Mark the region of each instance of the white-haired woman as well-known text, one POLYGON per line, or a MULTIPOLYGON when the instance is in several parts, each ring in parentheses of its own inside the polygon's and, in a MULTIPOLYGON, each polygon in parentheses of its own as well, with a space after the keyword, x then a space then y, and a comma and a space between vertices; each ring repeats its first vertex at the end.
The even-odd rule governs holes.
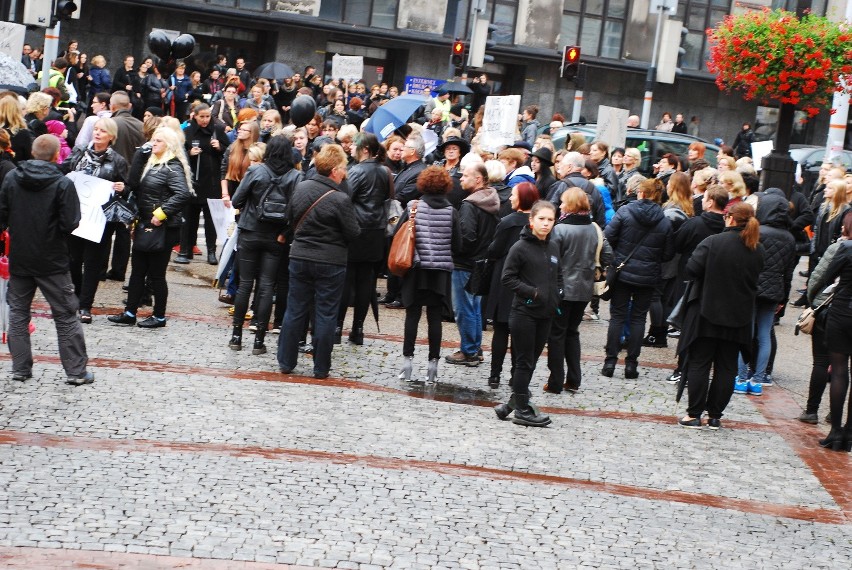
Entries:
POLYGON ((174 130, 161 126, 153 134, 151 140, 151 152, 138 183, 134 183, 134 191, 139 212, 139 221, 135 230, 132 254, 132 268, 125 312, 109 317, 109 321, 120 324, 137 325, 143 328, 153 328, 164 327, 168 288, 165 275, 172 247, 178 243, 182 218, 181 212, 191 195, 190 169, 183 148, 182 140, 174 130), (136 312, 144 292, 146 280, 153 290, 154 300, 153 315, 137 323, 136 312))
MULTIPOLYGON (((79 172, 111 182, 113 191, 119 196, 123 194, 128 177, 128 165, 123 157, 111 148, 117 137, 118 127, 114 120, 105 116, 96 121, 92 130, 92 140, 85 148, 77 147, 61 166, 63 172, 79 172)), ((79 311, 80 321, 87 324, 92 322, 91 310, 103 268, 107 263, 110 250, 112 232, 102 232, 100 241, 96 242, 72 235, 68 239, 71 262, 71 275, 75 290, 79 300, 79 311)), ((120 221, 107 219, 108 223, 121 223, 120 221)))

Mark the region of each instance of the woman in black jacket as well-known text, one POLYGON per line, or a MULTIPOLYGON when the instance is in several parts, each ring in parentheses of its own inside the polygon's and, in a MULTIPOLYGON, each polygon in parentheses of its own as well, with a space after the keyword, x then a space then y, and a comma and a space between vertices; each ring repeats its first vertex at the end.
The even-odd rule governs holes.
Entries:
POLYGON ((687 354, 686 370, 689 399, 686 416, 678 422, 688 428, 702 428, 701 415, 707 410, 710 429, 720 429, 720 419, 733 393, 737 354, 751 345, 754 306, 759 276, 764 266, 764 247, 759 243, 760 228, 751 205, 741 202, 733 206, 725 215, 725 229, 722 233, 708 237, 698 245, 687 264, 687 277, 693 280, 691 296, 694 300, 688 305, 677 352, 687 354), (714 368, 714 378, 710 381, 710 367, 714 368))
POLYGON ((556 220, 556 209, 550 202, 539 200, 530 209, 529 226, 522 229, 521 238, 511 249, 507 257, 502 275, 502 283, 515 294, 509 319, 515 363, 511 384, 512 396, 509 402, 494 407, 499 419, 504 420, 514 411, 513 423, 530 426, 543 427, 551 423, 550 417, 541 414, 530 405, 529 385, 538 359, 548 338, 552 320, 560 303, 563 279, 559 263, 559 247, 548 238, 556 220))
MULTIPOLYGON (((112 145, 117 137, 118 128, 114 120, 108 117, 97 119, 92 132, 92 140, 86 148, 76 147, 60 167, 64 173, 79 172, 111 182, 114 193, 123 194, 128 176, 128 165, 124 158, 112 149, 112 145)), ((76 294, 79 300, 79 313, 80 321, 87 324, 92 322, 91 309, 104 267, 107 263, 111 244, 111 232, 103 231, 99 243, 72 235, 68 239, 71 262, 71 274, 76 294)), ((107 220, 108 223, 122 223, 115 220, 107 220)))
POLYGON ((193 257, 193 250, 196 244, 200 214, 204 216, 204 230, 207 249, 207 262, 212 265, 217 264, 216 251, 216 232, 207 199, 221 199, 221 161, 229 142, 223 126, 214 123, 209 105, 202 103, 196 107, 193 116, 185 130, 185 149, 188 155, 195 195, 187 204, 184 211, 184 223, 181 228, 180 251, 174 262, 188 264, 193 257))
MULTIPOLYGON (((540 195, 534 184, 525 182, 512 187, 509 199, 513 212, 502 218, 498 224, 492 241, 488 249, 487 257, 494 265, 492 279, 487 297, 484 318, 493 320, 491 367, 488 383, 491 388, 499 387, 502 368, 509 344, 509 319, 514 293, 503 285, 501 280, 505 261, 510 249, 520 238, 521 230, 529 224, 529 212, 535 202, 539 200, 540 195)), ((512 372, 514 372, 515 351, 511 353, 512 363, 512 372)))
POLYGON ((181 211, 191 196, 190 169, 178 133, 167 127, 160 127, 152 135, 150 156, 138 182, 131 181, 139 212, 139 220, 135 229, 132 253, 132 268, 125 311, 107 318, 112 323, 134 325, 144 328, 157 328, 166 326, 165 314, 168 294, 166 271, 172 247, 178 243, 182 220, 181 211), (137 324, 136 312, 144 292, 146 280, 154 293, 153 315, 137 324), (162 237, 151 241, 143 238, 155 236, 162 231, 162 237))
POLYGON ((233 350, 240 350, 242 346, 242 329, 253 285, 258 280, 258 287, 255 302, 255 318, 257 327, 252 353, 256 355, 267 353, 264 342, 272 305, 273 291, 283 250, 285 223, 269 221, 264 211, 266 203, 278 206, 282 213, 297 183, 303 179, 302 173, 294 168, 292 147, 287 137, 277 136, 269 140, 263 164, 251 167, 240 183, 232 199, 233 206, 240 210, 238 250, 238 264, 239 286, 234 305, 233 332, 229 347, 233 350))
POLYGON ((350 242, 343 301, 340 306, 335 342, 340 343, 343 322, 349 305, 354 305, 353 321, 348 340, 357 345, 363 345, 363 325, 376 289, 376 267, 384 259, 386 220, 384 207, 386 201, 393 198, 393 184, 391 172, 384 164, 385 150, 378 141, 377 137, 370 133, 360 133, 355 138, 351 155, 359 162, 349 168, 347 175, 351 198, 361 232, 358 238, 350 242))
POLYGON ((849 370, 849 362, 852 355, 852 214, 847 214, 843 217, 842 228, 842 241, 824 273, 819 276, 819 280, 809 283, 808 293, 812 297, 837 278, 839 278, 825 324, 825 336, 831 368, 830 406, 831 416, 831 430, 827 437, 818 443, 823 447, 838 451, 852 451, 852 394, 849 390, 850 377, 849 370), (845 428, 841 428, 843 412, 843 406, 847 399, 847 392, 850 396, 847 407, 847 420, 845 428))

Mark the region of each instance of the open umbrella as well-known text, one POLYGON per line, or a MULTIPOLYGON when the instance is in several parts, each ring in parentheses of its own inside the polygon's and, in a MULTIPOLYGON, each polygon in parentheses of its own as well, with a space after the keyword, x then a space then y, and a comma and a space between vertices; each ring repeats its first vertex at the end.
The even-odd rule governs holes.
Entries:
POLYGON ((374 112, 364 130, 374 134, 378 137, 379 141, 383 141, 393 134, 396 129, 406 124, 408 120, 420 106, 425 104, 428 100, 425 96, 417 95, 403 95, 390 100, 374 112))
POLYGON ((453 81, 448 81, 438 87, 437 92, 441 94, 447 93, 454 94, 473 94, 473 91, 466 85, 461 83, 457 83, 453 81))
POLYGON ((295 73, 291 67, 285 64, 277 62, 268 62, 259 66, 254 73, 255 77, 260 78, 264 78, 280 82, 287 78, 292 77, 295 73))

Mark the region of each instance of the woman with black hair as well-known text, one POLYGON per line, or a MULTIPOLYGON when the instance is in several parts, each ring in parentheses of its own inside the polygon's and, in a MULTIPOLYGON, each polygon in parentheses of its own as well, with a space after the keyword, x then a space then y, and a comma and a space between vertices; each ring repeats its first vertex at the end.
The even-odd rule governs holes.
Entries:
POLYGON ((392 174, 385 164, 385 150, 374 134, 360 133, 356 136, 351 152, 357 163, 350 167, 347 173, 351 197, 361 235, 350 243, 343 299, 340 308, 335 338, 336 344, 341 341, 343 323, 349 304, 354 306, 353 321, 348 340, 357 345, 363 345, 363 326, 376 286, 376 266, 383 261, 385 250, 385 232, 387 224, 384 207, 387 200, 394 198, 392 174))
POLYGON ((253 285, 258 280, 255 302, 255 318, 257 326, 252 354, 257 355, 266 353, 264 342, 272 306, 273 291, 286 239, 286 224, 282 221, 272 221, 267 214, 267 206, 270 202, 278 206, 286 206, 296 185, 304 178, 301 172, 294 168, 292 146, 286 137, 276 136, 271 138, 267 144, 263 163, 250 168, 232 196, 232 205, 240 211, 237 255, 239 286, 234 305, 233 332, 229 347, 233 350, 242 350, 242 329, 253 285))

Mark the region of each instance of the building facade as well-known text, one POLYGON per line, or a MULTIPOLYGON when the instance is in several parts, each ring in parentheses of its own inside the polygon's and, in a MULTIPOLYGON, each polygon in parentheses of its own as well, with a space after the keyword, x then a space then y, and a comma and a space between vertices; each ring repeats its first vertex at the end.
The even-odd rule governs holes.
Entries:
MULTIPOLYGON (((447 79, 466 71, 450 65, 450 47, 454 38, 467 38, 470 28, 471 0, 136 0, 132 1, 82 0, 81 19, 62 23, 61 46, 74 37, 90 58, 98 52, 107 58, 111 71, 119 67, 124 56, 132 53, 138 60, 148 52, 146 37, 153 28, 194 35, 198 47, 188 61, 190 68, 208 69, 219 52, 227 55, 231 63, 239 56, 246 58, 249 69, 269 60, 281 61, 300 71, 309 64, 329 75, 333 54, 363 56, 365 83, 384 81, 403 88, 407 76, 447 79)), ((587 70, 582 118, 595 122, 599 105, 619 107, 640 114, 657 19, 649 0, 481 0, 485 15, 494 26, 492 61, 482 68, 493 81, 495 94, 522 94, 522 105, 539 104, 543 123, 556 111, 570 118, 575 94, 575 84, 558 77, 563 45, 580 45, 587 70)), ((772 116, 773 111, 756 102, 744 102, 739 95, 719 92, 706 68, 707 43, 705 31, 741 6, 740 0, 679 0, 676 13, 671 15, 688 29, 681 74, 672 85, 656 84, 650 122, 654 126, 663 112, 701 118, 701 138, 732 140, 742 123, 772 116)), ((835 8, 831 0, 749 0, 749 4, 825 13, 835 8)), ((797 130, 795 142, 824 144, 829 116, 825 112, 797 130)), ((40 45, 39 31, 28 32, 28 41, 40 45)))

